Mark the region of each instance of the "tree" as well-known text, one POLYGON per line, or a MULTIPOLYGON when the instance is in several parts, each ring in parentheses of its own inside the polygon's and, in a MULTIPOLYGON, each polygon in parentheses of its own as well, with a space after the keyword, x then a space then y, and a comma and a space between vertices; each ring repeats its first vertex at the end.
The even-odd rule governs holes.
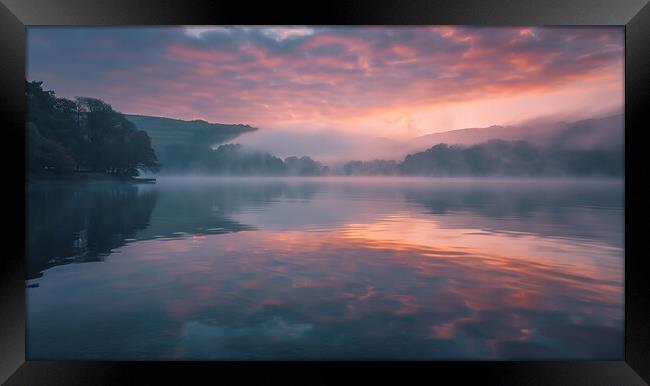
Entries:
POLYGON ((145 131, 137 130, 129 134, 127 147, 128 151, 126 167, 132 170, 135 169, 139 169, 148 170, 154 172, 158 172, 160 167, 155 152, 152 147, 150 138, 145 131))
POLYGON ((303 156, 299 158, 294 156, 290 156, 292 157, 287 157, 284 161, 285 166, 289 175, 303 176, 311 176, 324 175, 328 173, 330 169, 326 169, 323 165, 307 156, 303 156))
POLYGON ((27 133, 29 170, 33 172, 52 170, 59 172, 67 172, 73 169, 125 175, 137 175, 139 169, 157 171, 160 167, 149 137, 146 132, 137 130, 135 126, 107 103, 97 98, 77 97, 74 101, 63 98, 57 98, 52 90, 43 90, 41 82, 26 82, 27 113, 27 133))
POLYGON ((621 151, 602 149, 569 149, 555 145, 547 146, 535 146, 524 141, 492 140, 467 147, 438 144, 425 151, 407 155, 399 165, 400 173, 407 175, 456 175, 489 176, 506 175, 511 176, 534 175, 565 175, 582 176, 597 175, 620 176, 623 172, 623 157, 621 151))

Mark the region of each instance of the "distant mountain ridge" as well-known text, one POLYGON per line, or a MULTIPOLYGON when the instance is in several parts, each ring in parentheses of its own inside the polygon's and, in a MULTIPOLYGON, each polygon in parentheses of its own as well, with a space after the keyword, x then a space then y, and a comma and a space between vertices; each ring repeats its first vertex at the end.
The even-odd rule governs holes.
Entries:
POLYGON ((314 158, 332 165, 352 160, 401 160, 407 155, 425 150, 440 143, 467 146, 487 142, 493 139, 501 139, 507 141, 523 140, 537 146, 549 146, 576 149, 623 149, 623 115, 618 114, 599 118, 593 118, 568 122, 564 121, 538 120, 510 126, 496 125, 480 128, 467 128, 429 134, 411 139, 402 140, 334 130, 305 131, 289 130, 270 130, 255 132, 239 137, 236 142, 283 157, 299 154, 306 154, 314 158))
POLYGON ((530 121, 519 125, 507 126, 494 125, 482 128, 469 128, 431 134, 404 141, 333 131, 306 132, 276 131, 261 132, 256 128, 248 125, 211 123, 201 120, 187 121, 169 118, 137 115, 125 115, 127 119, 149 134, 154 148, 164 166, 173 164, 181 153, 195 153, 200 149, 206 150, 217 145, 232 142, 235 138, 246 147, 266 152, 274 156, 285 157, 297 154, 305 154, 335 166, 347 160, 403 160, 407 155, 425 151, 438 144, 469 146, 488 142, 495 139, 506 141, 525 141, 534 146, 562 150, 600 150, 622 152, 624 135, 624 122, 622 113, 599 118, 591 118, 572 122, 544 120, 530 121), (253 137, 248 135, 237 138, 244 133, 254 133, 253 137))
POLYGON ((256 131, 259 129, 243 124, 228 124, 212 123, 201 120, 195 120, 189 121, 163 117, 123 114, 129 121, 136 125, 138 129, 146 131, 151 139, 154 148, 159 157, 165 154, 165 149, 170 145, 191 145, 214 146, 228 141, 244 133, 256 131))
POLYGON ((538 145, 552 145, 575 149, 596 148, 623 148, 623 130, 624 124, 623 115, 619 114, 600 118, 594 118, 571 122, 536 123, 513 126, 502 126, 496 125, 483 128, 468 128, 430 134, 418 137, 407 142, 407 148, 409 152, 424 150, 436 144, 443 143, 451 145, 472 145, 493 139, 512 140, 523 140, 538 145))

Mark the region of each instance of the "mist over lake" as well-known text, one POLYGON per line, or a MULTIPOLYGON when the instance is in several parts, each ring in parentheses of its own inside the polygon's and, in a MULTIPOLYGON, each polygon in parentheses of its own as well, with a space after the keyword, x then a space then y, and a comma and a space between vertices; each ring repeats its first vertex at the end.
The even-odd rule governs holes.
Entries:
POLYGON ((625 181, 624 26, 373 26, 29 26, 26 33, 25 128, 27 359, 32 360, 583 360, 622 360, 624 355, 624 187, 625 181))
POLYGON ((45 182, 30 186, 27 195, 27 355, 30 360, 47 359, 139 360, 158 359, 497 359, 621 359, 623 355, 623 181, 619 179, 562 179, 294 177, 236 178, 159 178, 155 186, 105 182, 81 183, 45 182))

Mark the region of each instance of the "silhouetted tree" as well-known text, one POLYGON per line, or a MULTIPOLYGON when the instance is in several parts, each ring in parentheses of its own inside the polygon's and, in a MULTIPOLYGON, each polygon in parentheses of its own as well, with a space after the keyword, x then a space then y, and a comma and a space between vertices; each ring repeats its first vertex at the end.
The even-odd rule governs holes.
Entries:
POLYGON ((400 173, 406 175, 427 175, 438 176, 453 175, 486 176, 555 175, 584 176, 620 176, 623 172, 623 158, 622 151, 601 149, 576 149, 553 146, 540 147, 523 141, 490 140, 486 142, 467 147, 438 144, 425 151, 407 155, 399 165, 400 173))
POLYGON ((43 90, 41 82, 26 82, 27 120, 27 140, 28 170, 33 173, 41 173, 49 170, 59 173, 66 173, 75 170, 85 170, 124 175, 137 175, 139 169, 157 171, 159 166, 156 155, 146 132, 136 130, 135 126, 121 114, 113 110, 110 105, 98 99, 79 97, 74 101, 63 98, 57 98, 53 90, 43 90))
POLYGON ((284 163, 286 166, 287 172, 289 175, 300 176, 312 176, 325 175, 329 172, 329 168, 314 160, 309 157, 305 156, 299 158, 294 156, 285 158, 284 163))

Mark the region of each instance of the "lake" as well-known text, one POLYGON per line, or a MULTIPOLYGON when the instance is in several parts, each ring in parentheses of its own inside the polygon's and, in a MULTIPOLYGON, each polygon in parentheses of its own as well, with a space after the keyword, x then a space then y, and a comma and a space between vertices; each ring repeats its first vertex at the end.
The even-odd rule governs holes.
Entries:
POLYGON ((318 178, 169 178, 150 186, 101 182, 81 184, 59 182, 30 185, 27 194, 27 356, 29 360, 75 359, 98 360, 313 359, 517 360, 540 359, 580 359, 623 360, 624 346, 623 270, 624 264, 623 180, 516 179, 318 178))

